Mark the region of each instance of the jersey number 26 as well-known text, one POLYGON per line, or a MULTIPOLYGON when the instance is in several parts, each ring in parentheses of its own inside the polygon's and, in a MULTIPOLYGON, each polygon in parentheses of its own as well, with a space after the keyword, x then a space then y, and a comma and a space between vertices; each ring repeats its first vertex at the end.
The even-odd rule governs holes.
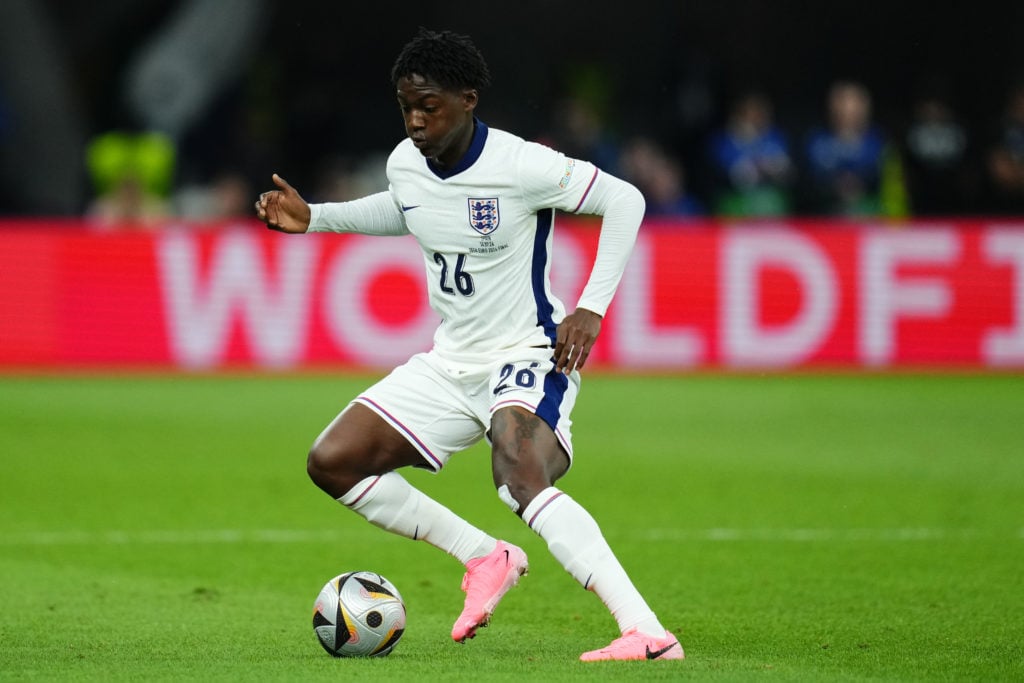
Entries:
POLYGON ((475 286, 472 276, 465 269, 467 254, 458 254, 451 283, 449 281, 449 266, 448 259, 440 253, 436 252, 433 255, 434 262, 441 266, 440 281, 440 290, 447 294, 454 294, 456 290, 462 295, 468 297, 473 295, 475 291, 475 286))

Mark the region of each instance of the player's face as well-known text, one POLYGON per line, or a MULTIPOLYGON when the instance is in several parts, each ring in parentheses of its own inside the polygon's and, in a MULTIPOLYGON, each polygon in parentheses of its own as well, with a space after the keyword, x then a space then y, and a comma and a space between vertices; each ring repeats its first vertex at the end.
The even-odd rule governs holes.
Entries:
POLYGON ((477 92, 471 89, 460 91, 445 90, 436 83, 421 76, 414 74, 397 81, 397 98, 402 113, 407 134, 421 153, 443 167, 451 167, 465 154, 471 142, 473 133, 473 114, 477 101, 477 92))

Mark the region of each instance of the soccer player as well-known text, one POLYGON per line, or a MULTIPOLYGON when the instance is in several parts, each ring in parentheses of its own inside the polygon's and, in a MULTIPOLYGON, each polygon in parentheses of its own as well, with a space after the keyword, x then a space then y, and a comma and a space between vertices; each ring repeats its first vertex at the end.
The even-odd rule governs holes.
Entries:
POLYGON ((469 37, 422 29, 401 51, 390 73, 408 137, 396 146, 387 163, 389 190, 348 202, 309 205, 280 175, 272 176, 277 189, 259 195, 255 212, 268 227, 288 233, 353 232, 376 235, 413 235, 423 251, 430 305, 442 319, 430 351, 416 355, 353 400, 317 437, 308 455, 307 471, 317 486, 368 521, 391 532, 438 547, 464 563, 464 608, 452 627, 452 639, 463 643, 488 622, 499 601, 528 569, 527 556, 521 548, 492 537, 409 484, 396 470, 410 465, 440 471, 451 455, 486 437, 491 445, 493 481, 500 499, 544 539, 555 558, 585 588, 597 594, 614 616, 622 635, 603 648, 581 654, 580 660, 680 659, 685 655, 677 639, 663 627, 617 560, 590 513, 553 483, 566 473, 572 461, 571 414, 580 386, 580 376, 629 256, 644 213, 644 199, 637 189, 590 164, 485 125, 475 114, 480 90, 491 82, 487 65, 469 37), (548 286, 554 214, 556 210, 603 216, 596 260, 575 310, 568 314, 548 286))

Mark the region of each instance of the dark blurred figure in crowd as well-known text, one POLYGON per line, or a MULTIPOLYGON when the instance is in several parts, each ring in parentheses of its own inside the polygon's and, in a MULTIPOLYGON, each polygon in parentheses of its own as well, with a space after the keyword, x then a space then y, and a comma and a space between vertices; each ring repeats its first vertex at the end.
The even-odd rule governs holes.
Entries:
POLYGON ((382 152, 372 152, 362 156, 352 155, 332 155, 322 162, 316 172, 310 196, 314 202, 337 202, 348 201, 374 193, 388 190, 386 179, 387 154, 382 152))
POLYGON ((812 130, 807 140, 805 164, 806 178, 810 211, 826 215, 855 216, 878 215, 882 209, 880 195, 885 146, 883 135, 872 121, 872 105, 870 93, 862 84, 849 81, 836 81, 829 90, 827 102, 828 126, 812 130))
MULTIPOLYGON (((0 153, 5 157, 14 154, 10 147, 12 135, 12 125, 10 107, 5 90, 5 84, 0 81, 0 153)), ((0 215, 10 213, 14 205, 14 201, 8 195, 7 183, 0 183, 0 215)), ((0 178, 3 178, 2 168, 0 168, 0 178)))
POLYGON ((251 196, 254 191, 251 183, 244 173, 229 169, 224 169, 216 174, 208 184, 191 184, 183 187, 173 196, 173 209, 176 217, 199 221, 218 221, 251 217, 251 196))
POLYGON ((714 209, 717 214, 727 216, 779 216, 787 213, 790 208, 789 190, 795 174, 788 142, 782 131, 775 125, 772 103, 764 93, 751 91, 739 96, 733 103, 725 126, 713 133, 709 141, 708 151, 709 161, 714 177, 714 209))
POLYGON ((1008 95, 996 139, 989 149, 987 161, 989 187, 992 209, 999 213, 1024 214, 1024 82, 1012 88, 1008 95))
MULTIPOLYGON (((707 205, 713 195, 713 181, 705 165, 708 138, 720 123, 720 85, 724 77, 721 66, 713 56, 700 46, 688 45, 667 56, 671 71, 665 80, 669 85, 664 115, 667 119, 659 127, 663 132, 658 135, 675 158, 684 160, 688 172, 687 187, 691 194, 700 198, 707 205)), ((645 112, 646 120, 650 121, 649 114, 645 112)), ((642 130, 638 125, 632 130, 642 130)))
POLYGON ((971 161, 969 136, 957 116, 948 98, 939 92, 928 91, 921 94, 912 105, 911 118, 904 140, 904 153, 906 180, 912 213, 922 216, 947 215, 961 215, 974 209, 973 202, 975 194, 976 174, 971 161))
POLYGON ((588 159, 599 168, 613 175, 619 174, 620 147, 608 128, 598 104, 583 96, 573 96, 562 101, 555 108, 553 121, 550 133, 541 141, 562 151, 567 155, 575 158, 588 159))
POLYGON ((644 195, 647 204, 646 215, 652 218, 685 218, 703 215, 706 211, 701 202, 688 192, 684 167, 679 161, 671 156, 660 146, 648 138, 635 138, 625 145, 621 159, 622 176, 634 183, 644 195))
POLYGON ((87 208, 86 219, 91 226, 99 230, 108 231, 114 230, 121 231, 152 230, 161 227, 172 215, 169 203, 163 198, 146 191, 144 183, 135 175, 124 175, 116 180, 108 191, 94 199, 87 208))

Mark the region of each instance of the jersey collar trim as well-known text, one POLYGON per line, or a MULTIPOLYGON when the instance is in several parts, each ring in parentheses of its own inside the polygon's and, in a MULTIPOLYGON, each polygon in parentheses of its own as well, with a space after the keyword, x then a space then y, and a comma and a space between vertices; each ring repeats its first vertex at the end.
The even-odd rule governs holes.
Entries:
POLYGON ((440 168, 427 158, 427 164, 432 173, 443 180, 456 175, 468 169, 475 163, 482 153, 488 134, 488 127, 479 119, 474 116, 474 134, 469 148, 459 162, 449 169, 440 168))

